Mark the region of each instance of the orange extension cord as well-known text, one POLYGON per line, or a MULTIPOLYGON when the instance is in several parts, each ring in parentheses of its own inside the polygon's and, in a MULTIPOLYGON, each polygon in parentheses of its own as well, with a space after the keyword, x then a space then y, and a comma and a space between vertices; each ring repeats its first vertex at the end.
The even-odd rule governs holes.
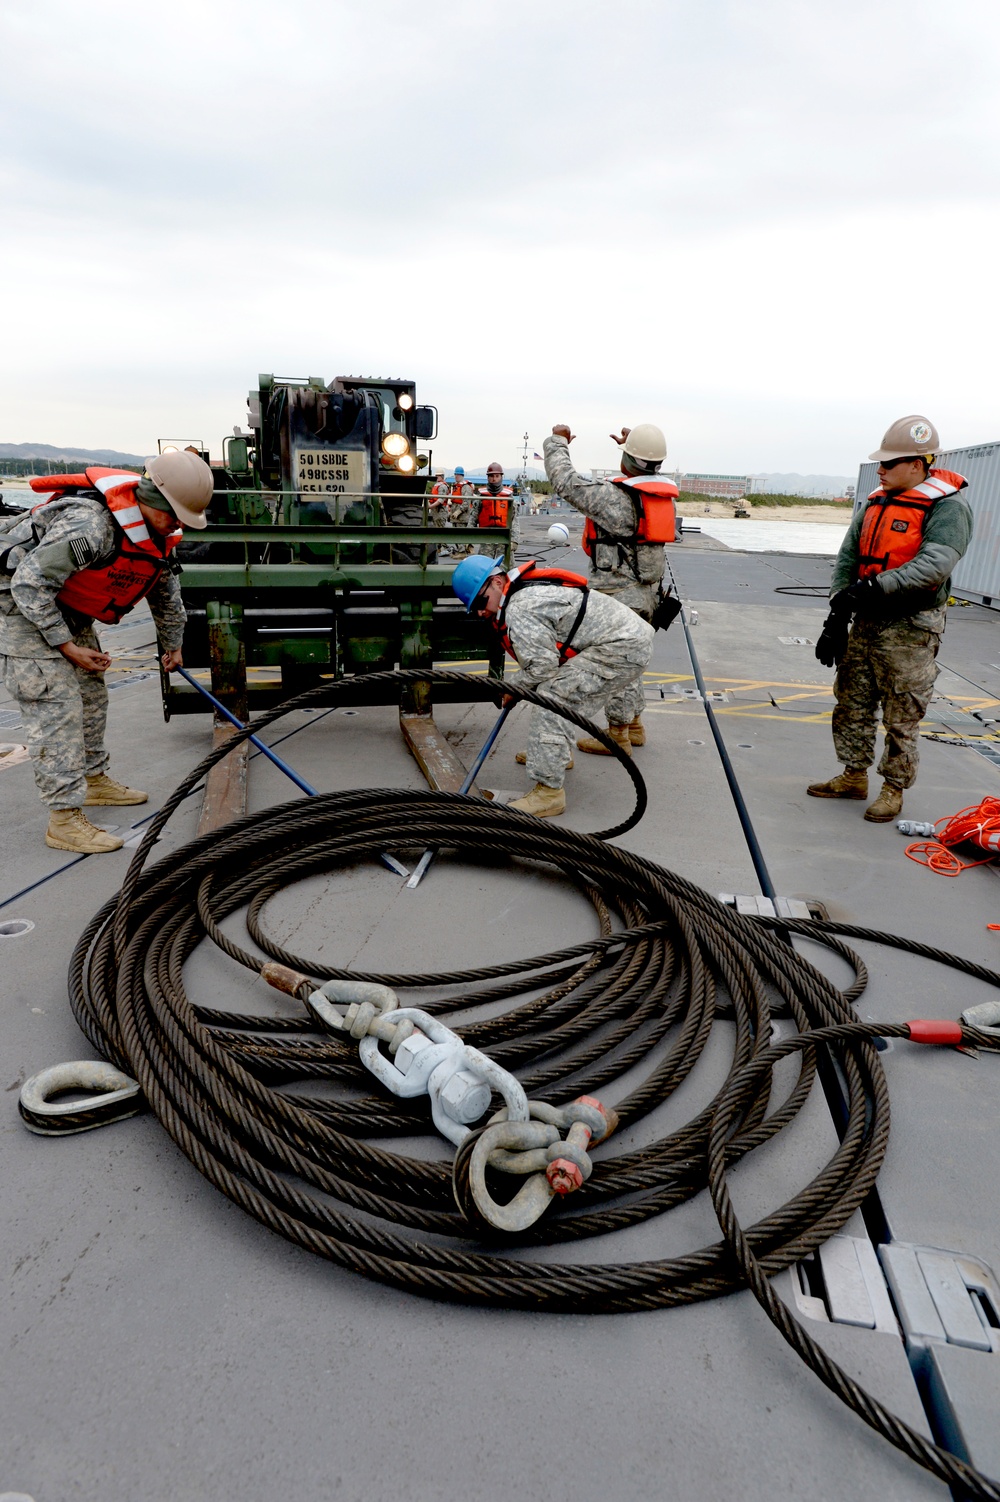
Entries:
POLYGON ((1000 852, 1000 799, 987 797, 980 804, 967 807, 953 816, 940 819, 934 824, 936 839, 912 843, 906 847, 906 856, 940 874, 955 877, 968 868, 993 861, 1000 852), (989 852, 983 859, 964 862, 948 847, 970 842, 989 852))

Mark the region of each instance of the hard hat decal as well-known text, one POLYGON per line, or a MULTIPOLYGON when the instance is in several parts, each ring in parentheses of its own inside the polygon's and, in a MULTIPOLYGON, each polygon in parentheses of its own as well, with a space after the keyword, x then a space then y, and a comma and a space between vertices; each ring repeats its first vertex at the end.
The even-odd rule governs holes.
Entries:
POLYGON ((910 430, 910 436, 916 444, 924 444, 931 438, 931 429, 926 423, 918 422, 913 425, 910 430))

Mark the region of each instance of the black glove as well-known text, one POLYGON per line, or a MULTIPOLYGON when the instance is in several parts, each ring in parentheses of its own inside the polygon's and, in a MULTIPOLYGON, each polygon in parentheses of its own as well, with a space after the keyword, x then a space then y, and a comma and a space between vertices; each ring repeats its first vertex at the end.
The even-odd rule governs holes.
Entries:
POLYGON ((848 641, 849 625, 848 617, 843 612, 831 609, 815 648, 815 655, 819 662, 828 668, 838 666, 846 653, 848 641))
POLYGON ((856 582, 836 596, 831 602, 831 607, 843 613, 848 609, 857 615, 870 620, 883 618, 887 613, 889 598, 877 581, 877 577, 873 575, 856 582))
POLYGON ((661 594, 653 610, 650 621, 655 630, 666 630, 681 611, 681 603, 672 592, 671 588, 665 594, 661 594))

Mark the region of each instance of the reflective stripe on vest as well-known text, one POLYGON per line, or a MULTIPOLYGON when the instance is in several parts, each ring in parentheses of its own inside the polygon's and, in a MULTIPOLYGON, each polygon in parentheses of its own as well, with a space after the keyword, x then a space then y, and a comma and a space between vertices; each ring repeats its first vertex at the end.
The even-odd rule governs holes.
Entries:
POLYGON ((864 512, 859 539, 858 578, 863 579, 899 568, 916 556, 922 542, 927 519, 934 505, 943 497, 957 493, 967 486, 967 481, 959 474, 943 470, 931 470, 923 483, 902 493, 889 494, 881 487, 872 492, 864 512))
POLYGON ((495 494, 486 487, 479 490, 479 494, 482 499, 479 513, 478 524, 479 528, 506 528, 509 524, 509 503, 514 493, 507 487, 503 487, 495 494))
MULTIPOLYGON (((583 533, 582 546, 587 555, 592 558, 595 544, 604 543, 622 548, 634 548, 641 544, 656 545, 675 541, 676 529, 676 502, 679 492, 676 484, 660 476, 620 476, 613 476, 610 482, 623 487, 633 500, 636 518, 636 531, 624 537, 610 534, 587 518, 583 533)), ((638 573, 638 567, 633 564, 634 572, 638 573)))
POLYGON ((134 494, 140 478, 138 474, 93 466, 83 475, 50 476, 39 482, 30 482, 41 498, 32 515, 53 500, 82 489, 98 496, 107 506, 115 526, 115 553, 110 560, 71 573, 55 597, 58 603, 83 616, 113 624, 149 592, 168 563, 168 555, 182 538, 180 529, 165 539, 162 548, 149 534, 134 494))
POLYGON ((538 568, 534 560, 530 560, 511 570, 507 577, 499 609, 494 623, 507 653, 516 660, 516 654, 506 626, 506 612, 511 596, 526 586, 546 584, 578 589, 582 592, 581 606, 564 643, 556 642, 560 666, 578 654, 571 644, 584 617, 589 593, 589 586, 585 577, 572 571, 555 568, 538 568))

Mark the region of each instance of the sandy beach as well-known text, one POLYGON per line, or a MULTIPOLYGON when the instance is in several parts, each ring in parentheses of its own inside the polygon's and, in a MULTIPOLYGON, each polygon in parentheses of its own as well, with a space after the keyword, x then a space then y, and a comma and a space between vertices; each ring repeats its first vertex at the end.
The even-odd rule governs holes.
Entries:
MULTIPOLYGON (((851 521, 852 509, 849 505, 839 506, 812 504, 805 497, 800 505, 784 506, 747 507, 751 516, 741 520, 750 525, 759 521, 842 523, 846 526, 851 521)), ((731 503, 707 499, 703 502, 681 502, 677 508, 680 515, 690 518, 694 523, 700 517, 735 518, 735 506, 731 503)))

